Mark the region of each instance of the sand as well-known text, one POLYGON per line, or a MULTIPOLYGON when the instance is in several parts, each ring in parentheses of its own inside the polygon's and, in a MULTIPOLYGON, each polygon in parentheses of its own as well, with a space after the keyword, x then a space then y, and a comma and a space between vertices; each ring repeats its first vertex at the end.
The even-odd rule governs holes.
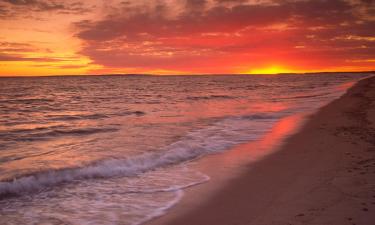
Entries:
MULTIPOLYGON (((151 225, 284 225, 294 224, 335 225, 375 225, 375 76, 360 81, 344 95, 321 109, 316 113, 310 116, 299 132, 288 138, 278 151, 257 162, 244 166, 244 172, 232 179, 223 180, 221 185, 205 185, 195 190, 189 190, 182 202, 172 209, 165 215, 149 223, 151 225)), ((224 164, 218 163, 216 168, 220 169, 224 164)))

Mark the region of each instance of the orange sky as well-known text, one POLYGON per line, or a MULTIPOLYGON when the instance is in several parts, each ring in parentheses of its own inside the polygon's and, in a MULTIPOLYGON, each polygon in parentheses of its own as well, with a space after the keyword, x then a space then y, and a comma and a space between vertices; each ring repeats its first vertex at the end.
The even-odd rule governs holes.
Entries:
POLYGON ((329 71, 356 71, 375 70, 375 1, 371 0, 177 0, 49 0, 0 0, 0 76, 33 75, 105 74, 124 73, 171 74, 214 74, 247 73, 308 72, 329 71))

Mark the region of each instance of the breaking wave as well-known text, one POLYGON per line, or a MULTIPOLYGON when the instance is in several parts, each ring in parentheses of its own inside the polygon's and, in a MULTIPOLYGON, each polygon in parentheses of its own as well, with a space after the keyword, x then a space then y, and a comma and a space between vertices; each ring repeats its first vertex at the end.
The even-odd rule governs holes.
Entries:
POLYGON ((108 159, 91 164, 84 167, 47 171, 21 177, 12 181, 8 181, 0 182, 0 198, 20 194, 24 192, 34 192, 65 183, 88 179, 134 176, 149 171, 164 167, 189 161, 205 155, 222 151, 228 149, 237 144, 256 139, 269 130, 277 119, 280 118, 281 114, 267 115, 263 116, 256 114, 252 115, 226 118, 209 127, 188 133, 184 138, 167 146, 161 151, 139 155, 123 159, 108 159), (268 118, 268 123, 257 120, 268 118))

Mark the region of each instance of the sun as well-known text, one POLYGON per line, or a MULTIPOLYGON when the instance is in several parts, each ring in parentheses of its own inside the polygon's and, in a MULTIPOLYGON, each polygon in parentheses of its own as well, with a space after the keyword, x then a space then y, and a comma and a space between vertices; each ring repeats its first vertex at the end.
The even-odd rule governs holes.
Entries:
POLYGON ((267 66, 269 67, 257 68, 251 69, 245 72, 247 74, 268 74, 272 75, 273 74, 288 73, 295 72, 291 70, 281 66, 267 66))

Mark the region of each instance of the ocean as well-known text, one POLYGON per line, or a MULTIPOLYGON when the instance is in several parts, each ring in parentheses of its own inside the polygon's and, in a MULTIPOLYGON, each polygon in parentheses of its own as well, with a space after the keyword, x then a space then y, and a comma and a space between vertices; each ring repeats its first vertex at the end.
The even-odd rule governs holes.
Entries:
POLYGON ((354 83, 369 74, 353 73, 289 75, 146 76, 78 76, 11 78, 0 78, 0 225, 13 224, 111 224, 138 225, 163 214, 181 199, 185 188, 209 182, 210 176, 191 167, 190 163, 208 155, 229 151, 236 146, 261 139, 283 118, 299 113, 311 113, 342 95, 354 83))

